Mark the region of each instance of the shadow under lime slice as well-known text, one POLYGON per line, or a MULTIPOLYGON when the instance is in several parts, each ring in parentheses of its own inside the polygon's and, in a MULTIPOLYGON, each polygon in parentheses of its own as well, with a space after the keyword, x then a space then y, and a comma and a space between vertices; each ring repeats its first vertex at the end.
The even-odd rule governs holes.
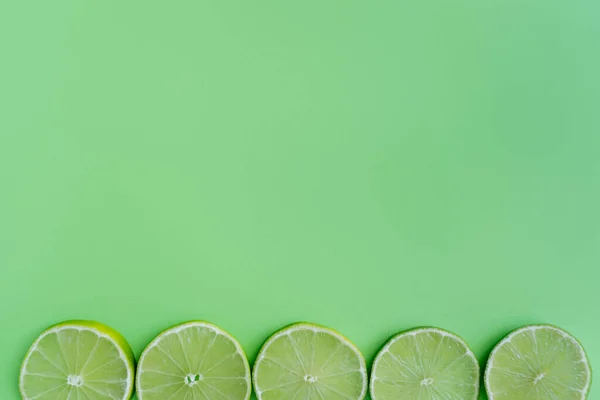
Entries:
POLYGON ((139 360, 136 382, 139 400, 193 400, 216 399, 243 400, 249 399, 251 391, 250 370, 247 359, 239 343, 229 334, 216 326, 206 322, 187 322, 161 333, 147 346, 139 360))
POLYGON ((534 325, 521 328, 511 333, 496 346, 489 357, 486 369, 485 384, 489 399, 494 400, 513 400, 534 399, 557 400, 581 400, 586 398, 591 384, 591 369, 583 348, 575 338, 565 331, 557 327, 546 325, 534 325))
POLYGON ((477 399, 479 391, 479 365, 473 353, 464 341, 452 333, 436 328, 420 328, 399 334, 391 339, 378 354, 374 362, 371 377, 371 396, 373 400, 410 399, 432 400, 443 399, 450 399, 473 400, 477 399))
POLYGON ((258 400, 299 400, 303 399, 336 400, 359 400, 365 398, 367 383, 367 374, 364 358, 357 348, 345 337, 330 329, 310 324, 303 323, 290 326, 276 333, 267 340, 260 352, 254 367, 254 385, 258 400))
POLYGON ((125 400, 130 399, 133 389, 134 361, 130 347, 119 333, 100 323, 91 321, 67 321, 51 327, 42 333, 34 343, 25 357, 20 374, 20 387, 21 395, 24 400, 68 400, 80 399, 97 400, 106 399, 125 400))

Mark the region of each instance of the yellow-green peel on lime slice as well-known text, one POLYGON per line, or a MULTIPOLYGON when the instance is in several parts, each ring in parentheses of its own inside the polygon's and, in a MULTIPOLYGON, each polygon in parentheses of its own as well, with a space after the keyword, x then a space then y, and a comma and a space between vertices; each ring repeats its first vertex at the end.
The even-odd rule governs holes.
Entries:
POLYGON ((360 400, 365 397, 367 389, 367 374, 364 357, 353 343, 342 335, 328 328, 306 323, 299 323, 280 330, 270 337, 263 346, 254 365, 254 387, 258 400, 360 400))
POLYGON ((591 384, 591 367, 582 346, 572 335, 562 329, 548 325, 531 325, 519 329, 511 333, 496 346, 489 357, 486 369, 485 380, 486 391, 490 400, 539 400, 585 400, 591 384))
POLYGON ((250 397, 251 389, 250 368, 244 351, 235 338, 220 328, 207 322, 196 321, 182 324, 161 333, 146 347, 139 360, 136 379, 137 395, 140 400, 204 400, 213 399, 246 400, 250 397))
POLYGON ((25 357, 20 372, 19 386, 22 398, 26 400, 107 400, 128 400, 132 397, 134 377, 134 358, 130 348, 126 341, 119 333, 103 324, 92 321, 67 321, 48 328, 34 342, 25 357))
POLYGON ((452 399, 461 400, 474 400, 478 399, 480 370, 478 363, 473 353, 465 342, 453 333, 437 328, 419 328, 396 335, 387 343, 377 355, 373 365, 370 384, 371 396, 373 400, 409 399, 432 400, 452 399))

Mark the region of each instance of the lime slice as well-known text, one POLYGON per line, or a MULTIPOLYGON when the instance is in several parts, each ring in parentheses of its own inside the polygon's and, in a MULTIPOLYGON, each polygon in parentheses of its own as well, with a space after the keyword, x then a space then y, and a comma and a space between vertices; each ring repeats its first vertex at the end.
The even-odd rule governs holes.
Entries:
POLYGON ((310 324, 301 323, 287 327, 271 336, 261 349, 254 367, 254 385, 258 400, 303 400, 307 399, 326 400, 359 400, 365 397, 367 386, 367 374, 364 358, 355 345, 342 335, 330 329, 310 324))
POLYGON ((490 356, 486 367, 485 384, 489 399, 500 400, 542 399, 547 400, 586 399, 591 383, 591 368, 583 348, 575 338, 563 330, 553 326, 545 325, 533 325, 521 328, 511 333, 496 346, 490 356))
POLYGON ((377 355, 373 365, 371 377, 371 396, 373 400, 410 399, 432 400, 436 399, 457 399, 466 400, 478 398, 479 386, 479 365, 473 353, 462 339, 454 334, 438 328, 420 328, 399 334, 391 339, 377 355))
POLYGON ((108 399, 123 400, 130 399, 133 391, 134 359, 130 347, 122 336, 111 328, 94 321, 66 321, 49 328, 40 335, 30 348, 21 367, 19 384, 21 395, 24 400, 73 400, 84 399, 95 400, 108 399))
POLYGON ((251 390, 250 370, 246 356, 240 344, 228 333, 216 326, 206 322, 188 322, 172 328, 160 334, 149 344, 140 357, 136 379, 138 400, 177 400, 181 399, 192 400, 214 399, 245 400, 249 399, 251 390))

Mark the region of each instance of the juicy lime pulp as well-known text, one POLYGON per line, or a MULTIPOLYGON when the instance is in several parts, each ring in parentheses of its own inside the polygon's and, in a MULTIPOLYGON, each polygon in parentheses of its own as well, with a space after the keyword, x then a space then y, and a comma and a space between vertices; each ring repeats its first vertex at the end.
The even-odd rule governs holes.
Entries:
POLYGON ((424 400, 445 399, 477 399, 479 391, 479 365, 473 353, 462 339, 452 333, 436 328, 420 328, 396 335, 385 345, 376 357, 372 369, 370 387, 372 400, 403 399, 420 399, 424 400))
POLYGON ((191 399, 195 400, 224 398, 232 400, 247 400, 250 396, 251 391, 250 368, 242 347, 232 336, 220 328, 207 322, 188 322, 172 328, 160 334, 147 346, 139 360, 136 381, 139 400, 191 399))
POLYGON ((80 399, 98 400, 107 398, 121 400, 129 399, 133 391, 134 360, 130 347, 122 336, 111 328, 97 322, 89 321, 67 321, 48 328, 37 338, 26 355, 21 368, 19 384, 21 395, 25 400, 31 399, 42 400, 80 399))
POLYGON ((342 335, 330 329, 310 324, 301 323, 287 327, 271 336, 261 349, 254 367, 254 387, 259 400, 302 400, 306 399, 349 400, 359 400, 364 398, 367 390, 367 374, 364 358, 355 345, 342 335))
POLYGON ((492 400, 501 400, 542 399, 547 400, 578 399, 586 399, 591 383, 591 369, 583 347, 575 338, 562 329, 548 325, 531 325, 519 329, 511 333, 496 346, 490 356, 486 367, 485 382, 488 397, 492 400))

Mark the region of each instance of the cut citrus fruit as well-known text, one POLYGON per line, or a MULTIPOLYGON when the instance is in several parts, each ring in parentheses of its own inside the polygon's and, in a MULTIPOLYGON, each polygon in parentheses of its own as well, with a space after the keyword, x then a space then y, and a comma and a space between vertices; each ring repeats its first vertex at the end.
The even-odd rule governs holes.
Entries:
POLYGON ((591 384, 591 368, 583 348, 575 338, 565 331, 556 327, 548 325, 531 325, 519 329, 511 333, 496 346, 490 356, 486 367, 485 384, 487 393, 490 400, 510 400, 533 399, 556 400, 580 400, 586 398, 591 384))
POLYGON ((133 391, 134 359, 130 347, 122 336, 111 328, 97 322, 89 321, 66 321, 49 328, 40 335, 30 348, 21 367, 19 384, 21 395, 24 400, 71 400, 80 399, 99 400, 104 399, 125 400, 130 399, 133 391))
POLYGON ((462 339, 454 334, 438 328, 420 328, 395 335, 377 355, 373 365, 370 386, 372 400, 407 399, 419 399, 424 400, 447 399, 473 400, 478 398, 479 388, 479 365, 473 353, 462 339))
POLYGON ((311 324, 302 323, 289 326, 271 336, 261 349, 254 367, 254 385, 258 400, 304 400, 308 399, 323 400, 359 400, 364 398, 367 390, 367 374, 364 358, 355 345, 342 335, 330 329, 311 324))
POLYGON ((228 333, 216 326, 206 322, 188 322, 172 328, 158 335, 144 350, 139 361, 136 380, 138 400, 193 400, 216 399, 243 400, 249 399, 251 391, 250 368, 245 354, 239 343, 228 333))

